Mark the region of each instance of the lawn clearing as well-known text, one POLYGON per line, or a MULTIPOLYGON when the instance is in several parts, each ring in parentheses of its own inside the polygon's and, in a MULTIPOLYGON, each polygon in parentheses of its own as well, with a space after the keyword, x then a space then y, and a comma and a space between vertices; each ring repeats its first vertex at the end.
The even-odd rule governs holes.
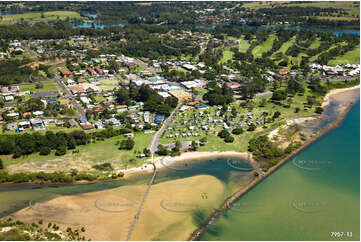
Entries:
POLYGON ((114 168, 125 168, 141 166, 142 164, 146 162, 147 158, 140 159, 136 157, 138 154, 143 153, 144 148, 148 147, 153 134, 145 134, 140 132, 135 134, 134 141, 135 139, 135 147, 131 150, 118 150, 119 145, 116 145, 117 141, 127 139, 122 135, 103 140, 98 142, 76 147, 79 153, 72 154, 72 150, 68 150, 66 155, 62 156, 55 156, 55 151, 52 151, 50 155, 46 156, 41 156, 38 154, 33 154, 14 159, 8 156, 1 156, 8 170, 13 172, 18 171, 39 171, 36 167, 40 167, 50 169, 50 171, 57 170, 69 170, 74 167, 75 169, 88 171, 94 164, 99 163, 110 162, 114 168), (29 164, 29 161, 36 166, 34 167, 29 164))
POLYGON ((223 56, 221 60, 220 59, 220 63, 226 63, 227 61, 232 59, 234 54, 234 52, 232 51, 226 50, 223 52, 223 56))
POLYGON ((20 22, 22 19, 31 23, 43 21, 50 21, 59 20, 57 19, 63 20, 67 18, 67 17, 72 18, 78 18, 78 19, 82 18, 79 13, 72 11, 47 11, 49 12, 45 12, 44 11, 43 16, 41 12, 32 12, 20 14, 18 14, 2 15, 2 19, 0 22, 2 24, 10 24, 16 22, 20 22))
POLYGON ((350 64, 360 64, 360 45, 359 45, 353 50, 349 51, 343 55, 342 56, 338 56, 334 59, 329 61, 328 64, 329 65, 333 66, 337 65, 350 64))
POLYGON ((58 86, 56 83, 44 83, 42 87, 43 88, 36 88, 36 84, 25 85, 21 85, 20 88, 21 92, 29 91, 32 92, 41 92, 50 91, 54 91, 58 90, 59 87, 58 86))
POLYGON ((258 58, 262 57, 262 53, 269 51, 272 48, 273 42, 277 37, 274 35, 270 35, 267 39, 267 40, 262 43, 262 44, 255 47, 252 51, 253 56, 256 58, 258 58))
POLYGON ((238 47, 239 47, 239 51, 243 53, 245 53, 248 49, 250 45, 249 41, 242 38, 240 39, 240 43, 238 47))

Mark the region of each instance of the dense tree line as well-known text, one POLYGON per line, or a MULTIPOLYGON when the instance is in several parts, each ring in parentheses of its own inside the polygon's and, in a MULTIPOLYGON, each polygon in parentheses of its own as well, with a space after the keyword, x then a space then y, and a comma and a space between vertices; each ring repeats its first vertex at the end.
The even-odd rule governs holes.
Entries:
POLYGON ((75 148, 80 145, 85 145, 89 143, 92 139, 94 140, 97 138, 109 138, 114 136, 119 135, 125 132, 129 132, 129 130, 115 129, 107 129, 103 130, 90 133, 86 133, 81 130, 75 130, 71 132, 66 133, 62 131, 55 133, 51 131, 48 131, 44 134, 38 132, 30 133, 32 134, 27 133, 16 135, 0 135, 0 155, 7 155, 12 154, 13 158, 17 158, 23 155, 33 154, 31 153, 39 152, 43 155, 48 155, 51 150, 56 150, 56 155, 64 155, 68 149, 71 150, 75 148))
POLYGON ((140 101, 145 103, 143 108, 145 111, 149 111, 158 113, 168 115, 170 114, 172 109, 176 107, 178 103, 178 99, 172 96, 165 99, 157 93, 157 91, 149 87, 149 85, 143 85, 139 87, 136 86, 131 83, 128 87, 122 87, 116 90, 115 94, 118 104, 124 104, 129 105, 134 104, 134 101, 140 101))
POLYGON ((29 81, 29 76, 34 72, 33 69, 25 65, 30 62, 27 60, 12 59, 10 60, 4 60, 0 61, 0 85, 6 85, 15 84, 27 81, 29 81))
POLYGON ((269 139, 266 135, 264 136, 260 136, 256 138, 251 139, 249 142, 249 148, 248 146, 249 151, 253 153, 254 156, 258 158, 262 158, 270 160, 272 159, 276 159, 280 157, 284 154, 283 150, 279 148, 276 144, 269 140, 269 139))
POLYGON ((207 89, 208 89, 207 93, 203 96, 203 99, 208 101, 208 104, 212 106, 215 105, 224 105, 233 102, 233 93, 232 89, 228 88, 224 82, 223 87, 219 87, 216 81, 212 81, 207 84, 207 89))

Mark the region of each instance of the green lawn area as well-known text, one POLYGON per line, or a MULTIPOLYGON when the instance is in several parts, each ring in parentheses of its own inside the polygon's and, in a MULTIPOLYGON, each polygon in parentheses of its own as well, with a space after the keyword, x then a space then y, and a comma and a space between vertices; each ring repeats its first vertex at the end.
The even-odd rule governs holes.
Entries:
MULTIPOLYGON (((135 134, 134 141, 135 139, 135 147, 131 150, 118 150, 119 145, 116 145, 117 142, 126 138, 122 135, 85 145, 76 147, 79 153, 72 154, 72 150, 68 150, 66 155, 62 156, 55 156, 54 150, 49 156, 41 156, 37 154, 34 154, 14 159, 8 156, 1 156, 6 166, 14 164, 21 167, 22 165, 27 166, 29 161, 36 164, 36 166, 41 166, 45 164, 54 164, 58 164, 56 167, 60 170, 69 169, 69 166, 76 166, 78 170, 85 170, 97 163, 110 162, 116 168, 134 167, 142 165, 148 158, 139 158, 135 157, 140 153, 143 153, 143 149, 149 146, 153 134, 145 134, 141 132, 135 134)), ((14 168, 10 169, 14 171, 14 168)))
POLYGON ((262 57, 262 53, 269 51, 272 48, 273 42, 277 37, 274 35, 270 35, 267 39, 267 40, 262 43, 262 44, 255 47, 252 51, 253 56, 256 58, 258 58, 262 57))
POLYGON ((23 92, 28 91, 32 92, 36 92, 53 91, 58 90, 59 87, 58 86, 56 83, 44 83, 42 88, 37 89, 35 84, 27 85, 21 85, 20 87, 20 91, 23 92))
POLYGON ((98 81, 102 83, 105 85, 117 85, 119 81, 115 78, 110 78, 108 79, 102 79, 98 81))
POLYGON ((220 63, 225 63, 229 60, 231 60, 234 54, 234 53, 233 51, 225 50, 223 52, 223 56, 221 60, 220 59, 220 63))
POLYGON ((289 7, 297 6, 304 7, 316 7, 326 9, 331 7, 333 8, 340 9, 344 10, 349 13, 348 18, 348 20, 353 19, 352 14, 354 14, 358 16, 360 11, 359 7, 354 7, 353 3, 356 1, 331 1, 333 2, 327 1, 306 1, 302 2, 298 1, 297 2, 287 1, 263 1, 261 2, 248 2, 242 5, 242 7, 253 9, 265 8, 278 7, 276 6, 289 7))
POLYGON ((315 49, 319 47, 321 43, 318 37, 309 47, 311 49, 315 49))
POLYGON ((330 46, 330 48, 317 54, 317 55, 311 57, 310 60, 311 61, 316 61, 318 58, 318 56, 325 52, 337 47, 340 45, 344 45, 346 44, 345 42, 341 42, 341 43, 334 44, 330 46))
POLYGON ((100 89, 104 91, 113 90, 113 89, 118 87, 118 81, 119 83, 118 79, 114 78, 110 78, 112 79, 103 79, 99 81, 103 83, 103 84, 99 86, 100 89))
POLYGON ((283 53, 284 55, 285 53, 288 49, 288 48, 292 46, 295 41, 295 36, 293 37, 289 40, 287 42, 283 43, 279 50, 274 53, 273 55, 279 52, 283 53))
POLYGON ((100 103, 101 102, 105 102, 106 100, 106 98, 101 95, 97 95, 93 97, 95 101, 96 102, 100 103))
POLYGON ((360 64, 360 45, 358 45, 355 49, 348 52, 341 56, 338 56, 334 59, 328 62, 328 65, 335 66, 335 65, 350 64, 360 64))
POLYGON ((240 43, 238 47, 239 47, 239 51, 243 53, 245 53, 249 47, 250 45, 249 41, 242 38, 240 39, 240 43))
POLYGON ((42 17, 42 13, 40 12, 32 12, 20 14, 18 14, 2 15, 2 19, 0 22, 2 24, 7 24, 20 21, 23 19, 26 21, 32 22, 49 21, 60 19, 63 20, 67 18, 67 17, 72 18, 81 18, 80 14, 76 12, 72 11, 49 11, 43 13, 43 19, 42 17))

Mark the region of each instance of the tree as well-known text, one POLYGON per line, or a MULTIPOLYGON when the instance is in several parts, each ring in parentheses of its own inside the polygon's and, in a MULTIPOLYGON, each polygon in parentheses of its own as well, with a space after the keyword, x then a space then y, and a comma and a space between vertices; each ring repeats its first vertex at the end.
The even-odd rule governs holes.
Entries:
POLYGON ((251 123, 248 128, 247 130, 249 131, 253 131, 257 128, 256 127, 253 123, 251 123))
POLYGON ((199 140, 201 144, 202 145, 203 145, 207 143, 207 137, 203 137, 199 140))
POLYGON ((4 164, 2 159, 0 157, 0 170, 4 169, 4 164))
POLYGON ((144 148, 143 151, 143 152, 145 155, 145 156, 149 157, 151 154, 150 150, 148 148, 144 148))
POLYGON ((234 137, 230 135, 226 136, 228 137, 225 137, 224 141, 227 143, 233 143, 234 139, 234 137))
POLYGON ((160 155, 168 155, 168 151, 165 146, 164 146, 160 144, 159 146, 158 144, 158 149, 157 153, 160 155))
POLYGON ((243 129, 241 128, 236 128, 232 130, 232 134, 238 135, 243 133, 243 129))
POLYGON ((134 145, 135 145, 135 141, 133 139, 129 138, 125 140, 122 140, 120 143, 119 149, 124 149, 129 150, 133 149, 134 145))
POLYGON ((315 112, 319 114, 322 114, 323 110, 323 108, 321 107, 316 107, 315 112))
POLYGON ((287 98, 287 94, 286 91, 282 90, 277 90, 275 91, 274 91, 272 96, 271 99, 277 101, 281 101, 286 99, 287 98))
POLYGON ((181 143, 178 139, 175 143, 174 151, 180 151, 181 145, 181 143))
POLYGON ((267 105, 267 100, 264 98, 262 98, 260 102, 259 107, 265 107, 266 103, 267 105))
POLYGON ((196 141, 193 140, 191 144, 191 149, 192 151, 196 151, 198 147, 198 146, 196 142, 196 141))
POLYGON ((50 147, 46 146, 42 146, 40 149, 40 150, 39 154, 42 155, 49 155, 51 151, 50 147))
POLYGON ((61 156, 66 154, 66 146, 64 145, 59 145, 56 150, 55 155, 57 156, 61 156))
POLYGON ((224 129, 218 133, 218 136, 222 138, 224 138, 230 135, 228 131, 224 129))
POLYGON ((273 116, 273 120, 274 119, 278 118, 281 114, 279 111, 276 111, 273 116))

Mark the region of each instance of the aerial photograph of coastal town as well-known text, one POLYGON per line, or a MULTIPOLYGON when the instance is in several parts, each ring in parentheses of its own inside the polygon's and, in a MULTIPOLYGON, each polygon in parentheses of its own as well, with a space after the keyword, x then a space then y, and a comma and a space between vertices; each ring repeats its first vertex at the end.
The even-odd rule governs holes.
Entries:
POLYGON ((360 1, 0 1, 0 241, 340 241, 360 241, 360 1))

